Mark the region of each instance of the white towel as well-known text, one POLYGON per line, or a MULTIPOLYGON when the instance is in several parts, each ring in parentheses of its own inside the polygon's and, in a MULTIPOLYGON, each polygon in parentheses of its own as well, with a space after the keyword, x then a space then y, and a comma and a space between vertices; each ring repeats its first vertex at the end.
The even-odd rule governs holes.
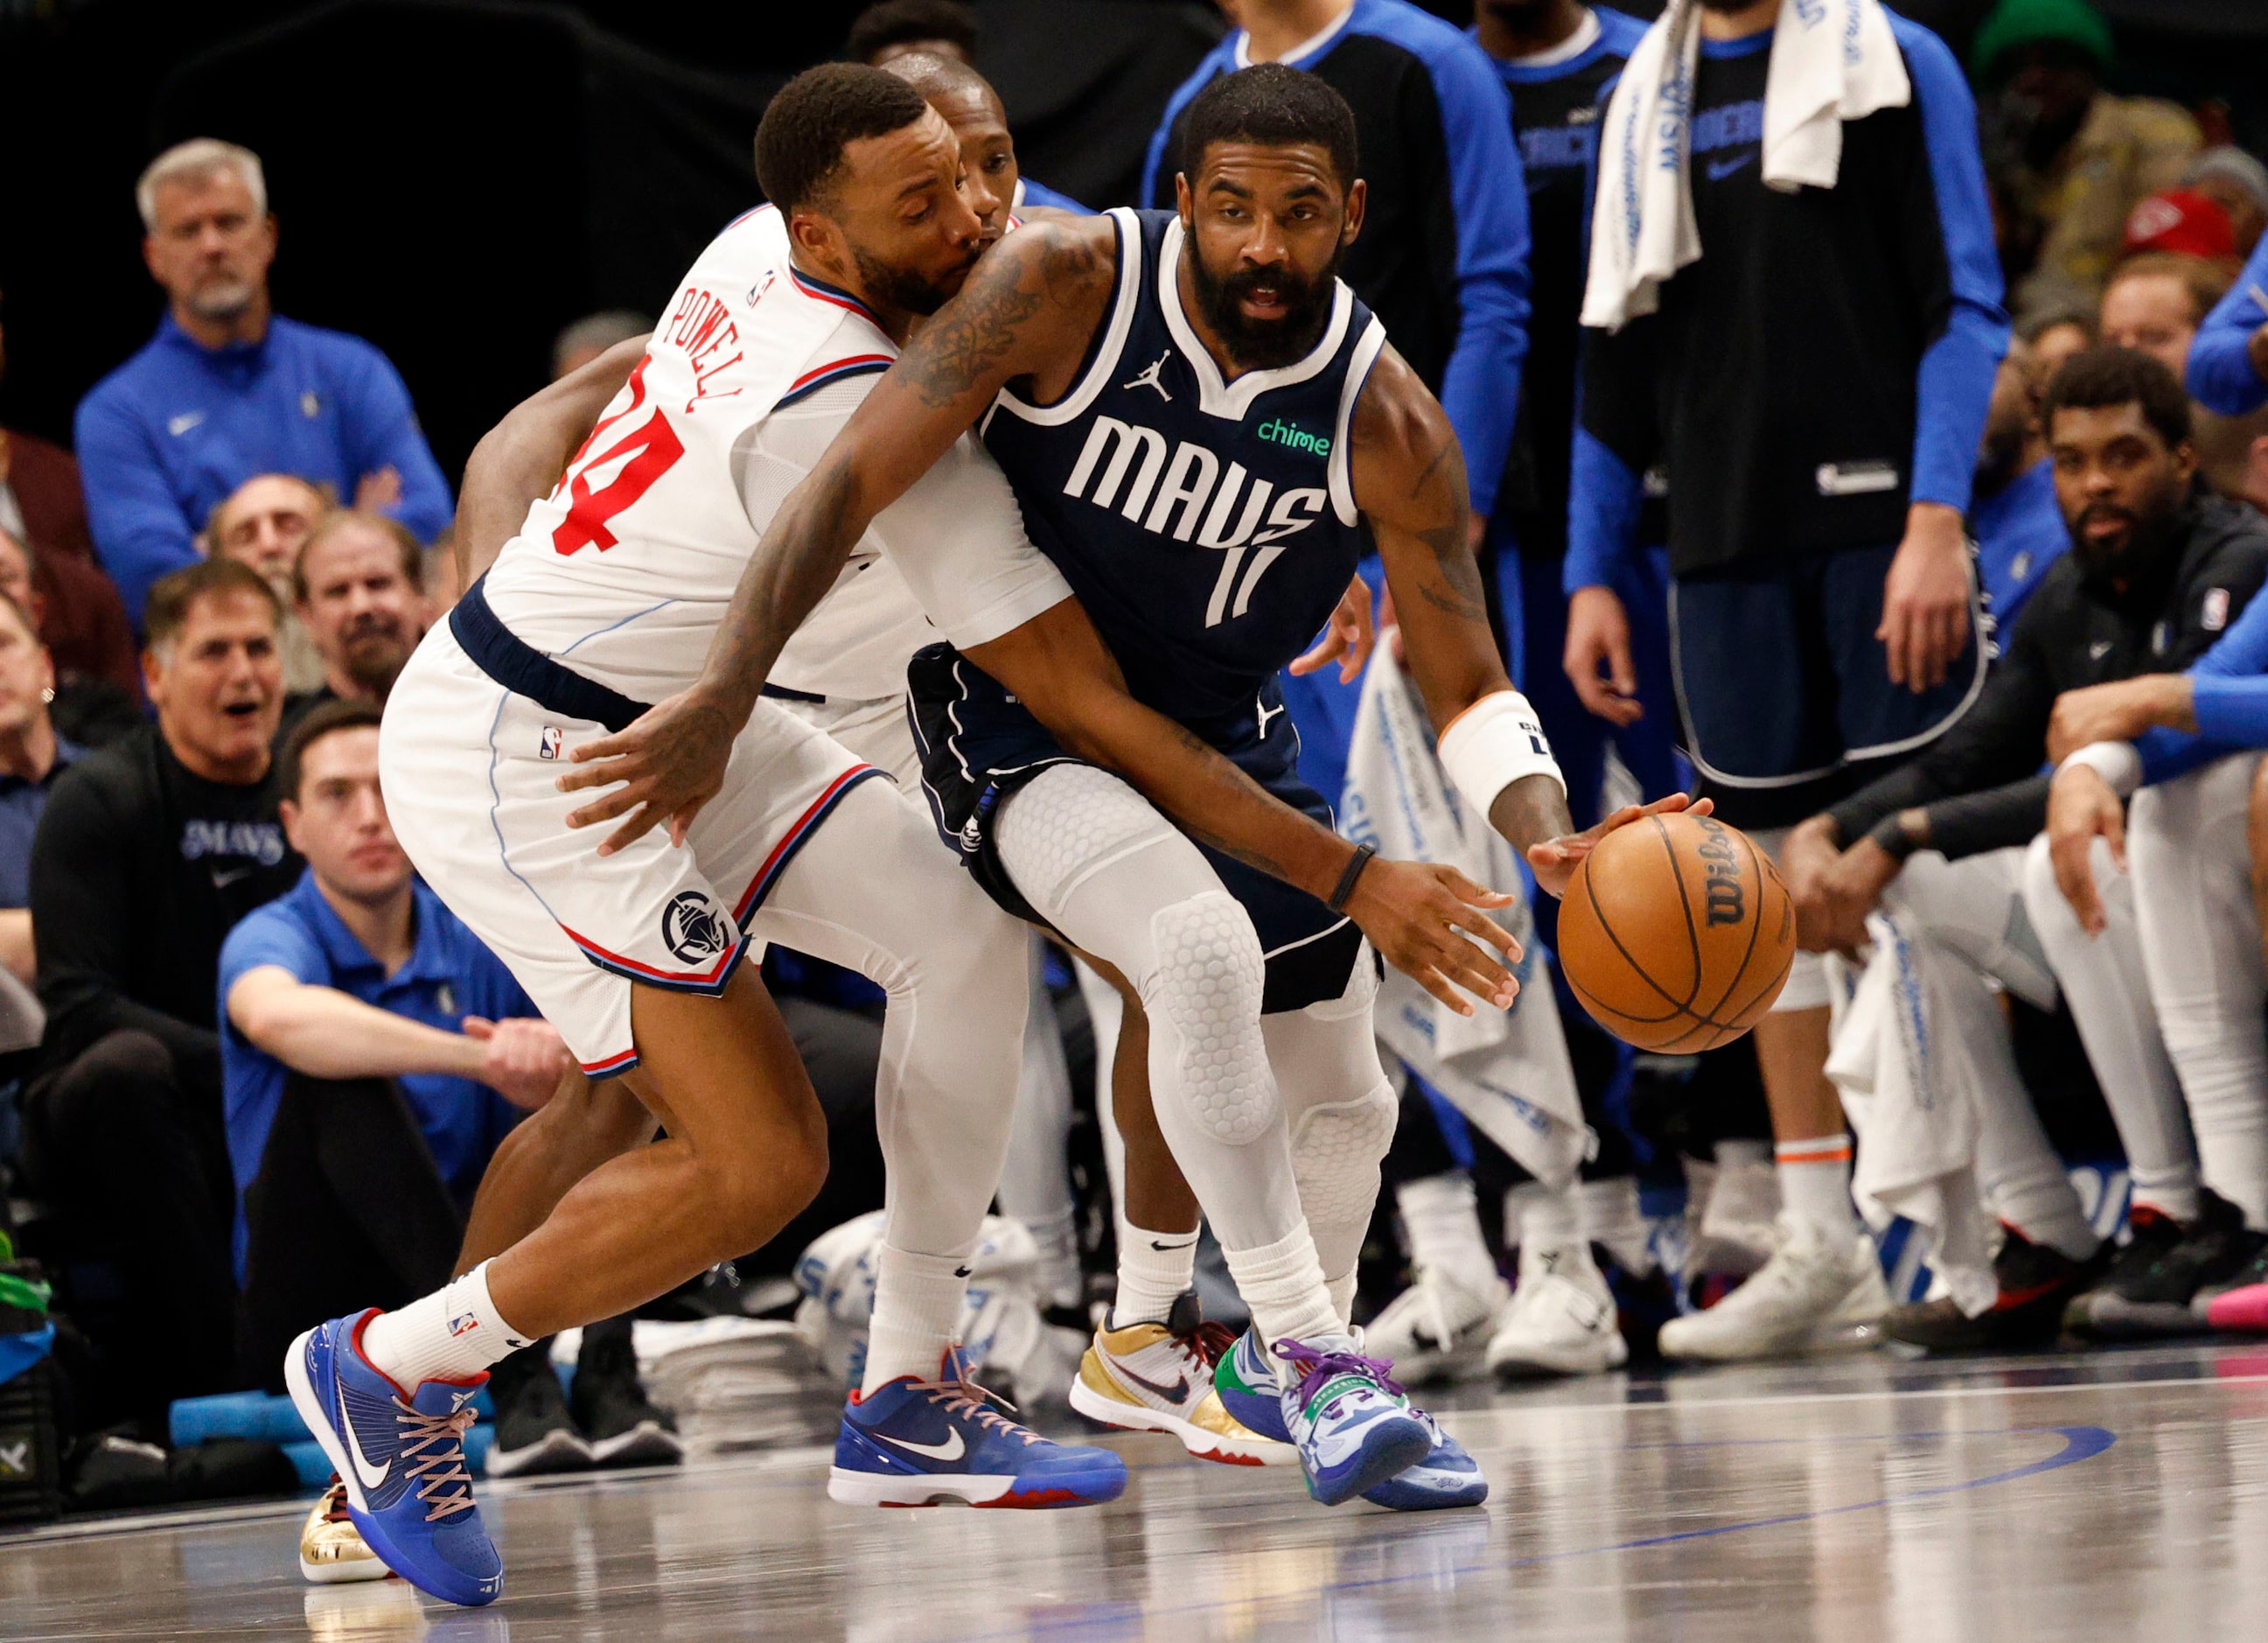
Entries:
MULTIPOLYGON (((1570 1183, 1596 1143, 1585 1123, 1557 1006, 1528 905, 1521 901, 1495 915, 1523 947, 1519 997, 1509 1012, 1482 1004, 1469 1018, 1460 1015, 1398 971, 1388 969, 1375 1007, 1375 1028, 1379 1040, 1532 1174, 1554 1187, 1570 1183)), ((1366 671, 1351 740, 1340 822, 1343 833, 1391 857, 1453 866, 1479 884, 1509 890, 1523 883, 1523 873, 1509 845, 1459 796, 1440 767, 1423 704, 1382 643, 1366 671)))
MULTIPOLYGON (((1698 0, 1673 0, 1633 50, 1612 96, 1605 122, 1582 324, 1613 330, 1656 309, 1660 284, 1703 254, 1690 188, 1691 114, 1700 45, 1698 0)), ((1911 80, 1881 0, 1782 0, 1770 49, 1761 151, 1761 180, 1777 190, 1835 187, 1839 170, 1843 122, 1911 100, 1911 80)))

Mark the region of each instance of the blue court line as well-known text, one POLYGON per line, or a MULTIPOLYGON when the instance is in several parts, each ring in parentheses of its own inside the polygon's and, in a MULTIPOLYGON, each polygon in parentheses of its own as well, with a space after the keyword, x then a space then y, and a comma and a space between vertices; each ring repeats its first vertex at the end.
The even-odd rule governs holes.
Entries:
MULTIPOLYGON (((1161 1617, 1278 1603, 1295 1598, 1319 1598, 1326 1595, 1530 1566, 1592 1556, 1639 1551, 1914 1503, 2017 1481, 2091 1459, 2108 1450, 2117 1440, 2114 1433, 2095 1425, 2014 1428, 1977 1433, 1857 1434, 1836 1440, 1892 1442, 1929 1437, 1958 1437, 1966 1440, 2043 1435, 2060 1436, 2064 1448, 2043 1459, 2003 1472, 1853 1504, 1741 1521, 1506 1560, 1459 1566, 1446 1571, 1437 1567, 1319 1586, 1304 1594, 1283 1593, 1263 1597, 1246 1595, 1161 1609, 1119 1603, 1088 1620, 1031 1617, 1012 1631, 958 1634, 966 1642, 1070 1631, 1142 1625, 1161 1617)), ((1719 1440, 1620 1446, 1631 1448, 1724 1448, 1719 1440)), ((1806 1443, 1818 1440, 1800 1434, 1785 1440, 1727 1440, 1779 1444, 1806 1443)))

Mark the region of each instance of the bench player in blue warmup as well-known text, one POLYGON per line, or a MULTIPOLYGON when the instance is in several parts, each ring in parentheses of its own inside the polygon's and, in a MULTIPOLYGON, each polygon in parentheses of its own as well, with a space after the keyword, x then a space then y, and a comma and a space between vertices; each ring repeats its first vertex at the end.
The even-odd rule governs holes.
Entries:
MULTIPOLYGON (((1038 224, 1005 239, 915 338, 772 523, 713 647, 696 708, 665 704, 622 735, 586 745, 574 785, 629 784, 589 813, 655 822, 714 788, 718 755, 706 704, 741 704, 868 522, 974 424, 1012 484, 1030 537, 1070 582, 1135 699, 1180 724, 1189 744, 1220 751, 1261 788, 1328 825, 1329 807, 1300 779, 1276 676, 1332 614, 1366 542, 1376 539, 1451 777, 1557 888, 1582 852, 1547 745, 1497 659, 1469 544, 1463 460, 1443 413, 1335 272, 1363 224, 1351 117, 1336 92, 1304 72, 1267 64, 1217 81, 1191 106, 1180 209, 1038 224)), ((1296 1445, 1314 1497, 1330 1504, 1359 1495, 1402 1509, 1476 1503, 1487 1488, 1470 1459, 1406 1399, 1348 1330, 1355 1264, 1395 1110, 1372 1041, 1375 968, 1344 911, 1367 857, 1329 856, 1326 870, 1215 848, 1198 806, 1167 805, 1189 822, 1179 829, 1110 772, 1063 711, 1093 653, 1066 631, 1060 675, 1024 674, 1013 696, 985 671, 988 646, 924 652, 910 674, 928 791, 940 829, 999 903, 1060 932, 1143 1004, 1155 1124, 1219 1234, 1256 1329, 1221 1359, 1215 1382, 1230 1413, 1258 1433, 1296 1445)))

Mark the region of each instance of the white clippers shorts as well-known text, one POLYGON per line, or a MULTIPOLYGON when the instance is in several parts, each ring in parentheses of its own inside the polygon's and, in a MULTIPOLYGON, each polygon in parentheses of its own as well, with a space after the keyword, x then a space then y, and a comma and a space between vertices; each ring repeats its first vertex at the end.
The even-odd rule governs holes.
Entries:
POLYGON ((702 811, 681 850, 659 826, 610 857, 597 854, 613 823, 571 830, 564 818, 596 793, 560 792, 555 785, 573 747, 607 733, 601 724, 563 716, 498 684, 470 659, 445 622, 431 630, 392 689, 381 731, 381 780, 390 821, 412 864, 445 903, 507 966, 592 1076, 615 1076, 637 1065, 630 1019, 630 981, 713 996, 721 993, 747 948, 747 926, 794 855, 852 786, 886 775, 770 701, 761 701, 735 743, 721 791, 702 811))

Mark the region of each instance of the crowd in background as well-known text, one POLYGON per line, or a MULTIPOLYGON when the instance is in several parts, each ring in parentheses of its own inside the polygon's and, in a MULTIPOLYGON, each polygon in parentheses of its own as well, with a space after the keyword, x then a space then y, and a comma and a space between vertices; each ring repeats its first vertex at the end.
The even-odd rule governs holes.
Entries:
MULTIPOLYGON (((394 675, 460 592, 451 490, 399 372, 368 343, 274 312, 269 278, 280 248, 258 155, 204 139, 159 154, 131 188, 162 308, 153 335, 79 402, 71 449, 0 430, 0 1138, 10 1230, 56 1281, 82 1424, 160 1432, 172 1399, 271 1382, 290 1336, 350 1304, 396 1305, 446 1280, 475 1188, 521 1111, 588 1094, 563 1047, 503 969, 417 881, 387 828, 376 777, 379 718, 394 675), (129 1376, 121 1344, 156 1332, 170 1345, 129 1376)), ((2170 1313, 2253 1276, 2268 1240, 2268 1054, 2230 1072, 2219 1009, 2234 996, 2259 1034, 2257 894, 2268 900, 2268 859, 2229 884, 2162 891, 2218 927, 2238 989, 2175 997, 2141 949, 2104 977, 2085 907, 2099 878, 2114 946, 2150 898, 2092 855, 2124 840, 2096 793, 2041 774, 2051 750, 2211 726, 2203 699, 2059 707, 2058 692, 2117 675, 2064 667, 2063 652, 2114 644, 2126 674, 2175 674, 2230 636, 2268 569, 2268 166, 2229 143, 2216 110, 2117 93, 2117 41, 2087 0, 2003 0, 1977 30, 1967 59, 2011 339, 1993 387, 1965 521, 2001 655, 1975 710, 1929 756, 1797 830, 1784 858, 1816 947, 1857 954, 1883 907, 1927 921, 1926 858, 2030 847, 2041 805, 2050 823, 2014 901, 2040 929, 2036 987, 1995 958, 1970 969, 2022 1051, 2014 1079, 2064 1157, 2124 1154, 2132 1172, 2134 1229, 2170 1313), (2095 605, 2046 579, 2085 528, 2058 468, 2088 460, 2052 419, 2136 409, 2123 518, 2168 561, 2095 605), (2016 837, 1977 820, 1982 799, 2036 780, 2016 837), (2156 1143, 2137 1143, 2136 1088, 2159 1091, 2156 1143), (2034 596, 2079 602, 2020 630, 2034 596)), ((1525 249, 1469 206, 1463 159, 1378 146, 1370 235, 1346 269, 1448 405, 1476 474, 1476 505, 1560 513, 1568 483, 1519 471, 1535 447, 1467 326, 1492 280, 1514 295, 1491 311, 1510 358, 1572 399, 1577 335, 1521 334, 1525 249), (1450 197, 1441 216, 1408 206, 1434 170, 1450 197)), ((1693 1188, 1685 1245, 1673 1255, 1630 1216, 1597 1224, 1624 1306, 1671 1315, 1772 1259, 1779 1193, 1754 1054, 1636 1061, 1601 1038, 1587 1082, 1617 1091, 1587 1178, 1693 1188)), ((1521 1234, 1523 1178, 1413 1082, 1366 1296, 1373 1311, 1462 1264, 1484 1296, 1521 1234), (1476 1181, 1506 1194, 1475 1244, 1463 1231, 1476 1181)), ((1960 1214, 1943 1211, 1939 1293, 1905 1299, 1904 1333, 1921 1345, 2014 1345, 1994 1308, 2051 1267, 2059 1300, 2100 1282, 2114 1258, 2106 1234, 1988 1132, 1965 1162, 2007 1231, 1963 1246, 1960 1214)), ((844 976, 777 954, 769 968, 830 1116, 836 1179, 755 1269, 784 1270, 810 1234, 882 1201, 870 1111, 880 1000, 844 976)), ((500 1374, 510 1449, 615 1435, 651 1417, 630 1369, 625 1320, 588 1332, 572 1410, 549 1374, 500 1374)), ((942 0, 889 0, 862 20, 849 55, 976 50, 967 9, 942 0)), ((1528 632, 1514 678, 1616 720, 1624 707, 1561 672, 1557 554, 1525 587, 1556 614, 1528 632)), ((1493 87, 1517 28, 1591 16, 1561 1, 1484 7, 1462 68, 1493 87)), ((1601 733, 1579 820, 1612 779, 1656 788, 1690 771, 1601 733)), ((560 333, 553 374, 567 375, 651 322, 608 311, 560 333)), ((2216 825, 2268 844, 2254 757, 2218 776, 2216 825)), ((1412 1350, 1447 1346, 1456 1327, 1402 1317, 1412 1350)), ((1301 728, 1328 765, 1331 706, 1309 704, 1301 728)), ((1090 1271, 1108 1271, 1107 1203, 1081 1250, 1090 1271)), ((1535 205, 1539 283, 1547 235, 1588 232, 1535 205)), ((1662 727, 1675 712, 1657 676, 1636 692, 1662 727)), ((1257 37, 1269 6, 1223 3, 1257 37)), ((1532 196, 1550 156, 1523 142, 1532 196)), ((1057 988, 1074 1033, 1082 1016, 1066 970, 1057 988)), ((1523 81, 1504 70, 1517 124, 1523 81)))

